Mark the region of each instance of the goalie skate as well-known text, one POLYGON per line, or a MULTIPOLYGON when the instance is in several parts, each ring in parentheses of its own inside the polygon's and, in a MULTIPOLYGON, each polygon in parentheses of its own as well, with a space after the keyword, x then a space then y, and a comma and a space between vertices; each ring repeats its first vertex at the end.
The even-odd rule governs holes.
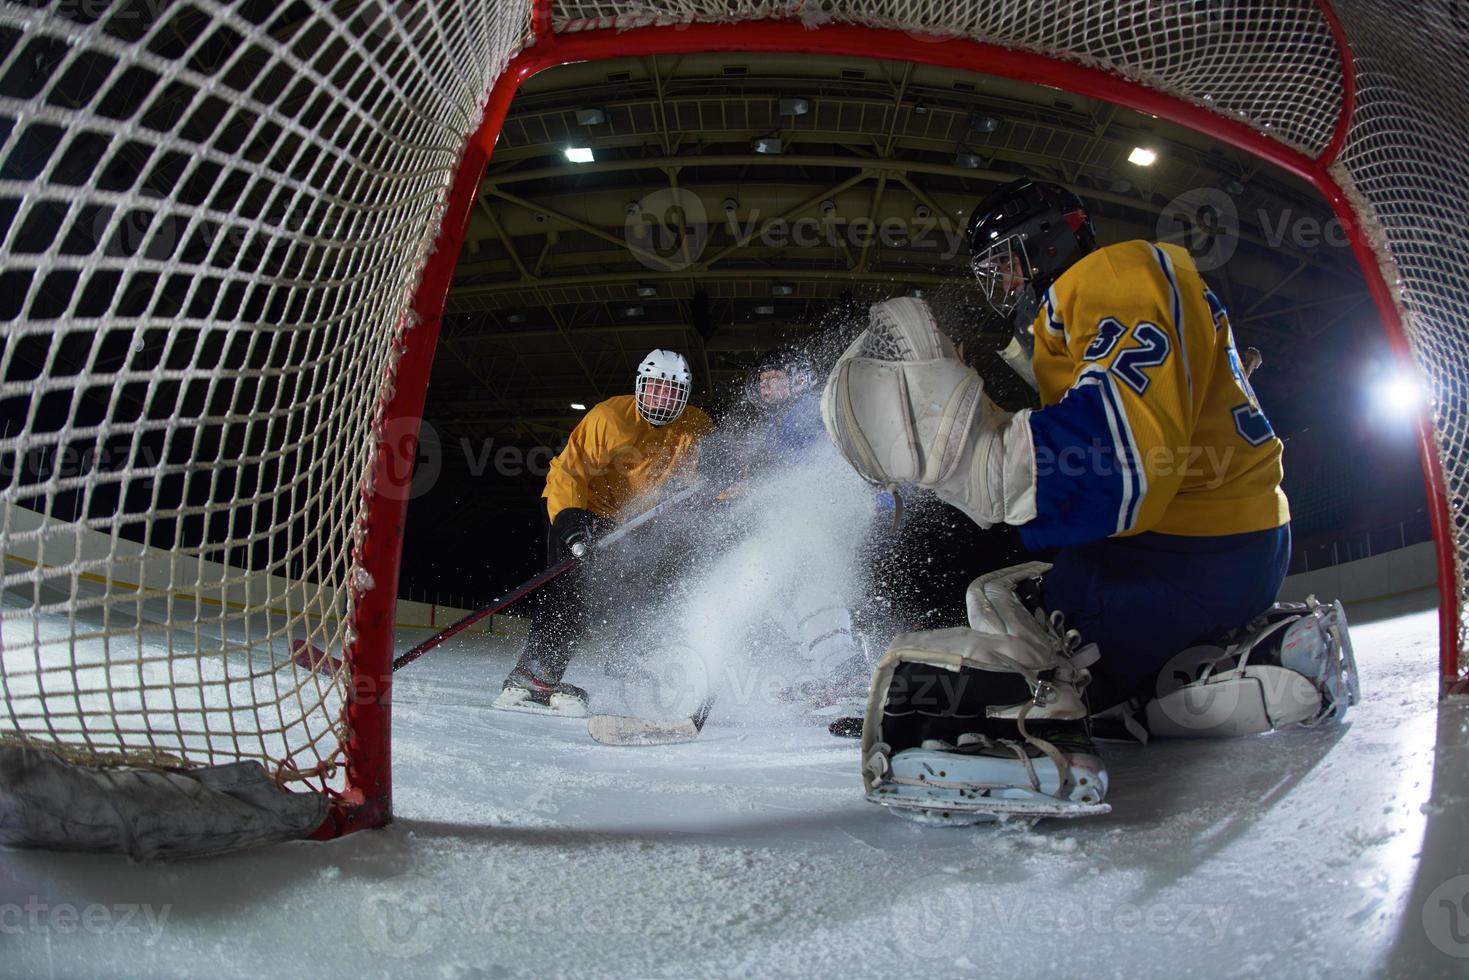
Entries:
MULTIPOLYGON (((1042 818, 1071 818, 1109 813, 1110 806, 1102 801, 1108 787, 1105 767, 1084 737, 1061 751, 1066 766, 1064 778, 1052 760, 1021 743, 978 736, 961 736, 958 747, 932 739, 874 764, 886 766, 886 774, 867 795, 868 800, 892 809, 896 814, 925 824, 962 825, 986 822, 1032 824, 1042 818)), ((1068 739, 1058 734, 1050 740, 1060 749, 1068 739)))
MULTIPOLYGON (((1228 737, 1260 733, 1293 726, 1311 727, 1342 720, 1362 695, 1345 613, 1340 603, 1324 604, 1311 597, 1304 603, 1280 603, 1247 626, 1229 635, 1218 645, 1194 646, 1176 655, 1160 673, 1157 696, 1142 707, 1145 734, 1178 737, 1228 737)), ((1127 725, 1128 714, 1117 715, 1127 725)))

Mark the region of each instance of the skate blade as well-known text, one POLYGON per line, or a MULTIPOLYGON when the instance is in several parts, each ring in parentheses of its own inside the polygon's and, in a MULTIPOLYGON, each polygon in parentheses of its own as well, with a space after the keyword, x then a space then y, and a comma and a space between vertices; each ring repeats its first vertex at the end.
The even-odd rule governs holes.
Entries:
POLYGON ((524 713, 581 719, 589 714, 585 705, 575 701, 569 703, 563 698, 558 705, 558 696, 553 696, 549 706, 530 699, 520 692, 503 691, 492 704, 494 709, 524 713))
POLYGON ((1333 615, 1329 616, 1330 629, 1341 645, 1341 669, 1346 685, 1346 691, 1349 699, 1348 704, 1353 705, 1360 703, 1361 699, 1360 680, 1345 613, 1342 603, 1338 600, 1333 603, 1333 615))
POLYGON ((1111 813, 1110 804, 1073 802, 1051 798, 985 797, 959 799, 897 795, 890 788, 878 787, 865 796, 869 801, 881 805, 906 818, 929 825, 960 826, 989 822, 1029 826, 1044 818, 1067 819, 1111 813))
POLYGON ((591 716, 588 720, 588 733, 598 743, 610 745, 656 745, 677 744, 698 739, 699 730, 690 718, 669 721, 645 719, 635 717, 602 714, 591 716))

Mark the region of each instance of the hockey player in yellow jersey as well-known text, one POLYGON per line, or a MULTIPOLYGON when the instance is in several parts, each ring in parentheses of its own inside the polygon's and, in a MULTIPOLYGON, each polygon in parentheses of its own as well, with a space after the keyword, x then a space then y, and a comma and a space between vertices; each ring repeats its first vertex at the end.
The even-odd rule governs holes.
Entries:
MULTIPOLYGON (((662 349, 652 351, 638 366, 634 394, 615 396, 595 405, 573 430, 564 449, 552 461, 543 493, 548 568, 576 554, 615 526, 627 507, 658 488, 675 473, 692 474, 699 439, 714 428, 703 410, 688 405, 692 381, 687 360, 679 353, 662 349)), ((545 587, 538 596, 525 648, 493 706, 500 709, 575 716, 586 715, 587 692, 561 679, 586 628, 587 608, 581 567, 575 567, 545 587)))
POLYGON ((1023 179, 1001 188, 977 206, 968 229, 975 270, 993 308, 1015 331, 1002 357, 1037 390, 1041 407, 1009 413, 996 406, 920 300, 891 300, 873 307, 869 327, 840 358, 823 392, 823 419, 834 444, 862 475, 881 485, 913 484, 931 490, 982 526, 1011 523, 1029 549, 1056 549, 1053 564, 1033 563, 984 575, 967 590, 969 626, 896 637, 878 668, 863 729, 864 783, 875 802, 950 820, 1010 813, 1068 816, 1104 811, 1107 774, 1089 739, 1088 714, 1152 701, 1126 720, 1137 731, 1143 718, 1156 734, 1232 734, 1341 717, 1357 690, 1340 607, 1273 607, 1290 557, 1289 507, 1281 489, 1282 449, 1242 367, 1226 312, 1182 248, 1139 240, 1099 248, 1081 199, 1057 185, 1023 179), (945 679, 957 671, 961 683, 951 697, 935 698, 945 679), (925 774, 947 772, 942 788, 925 774))

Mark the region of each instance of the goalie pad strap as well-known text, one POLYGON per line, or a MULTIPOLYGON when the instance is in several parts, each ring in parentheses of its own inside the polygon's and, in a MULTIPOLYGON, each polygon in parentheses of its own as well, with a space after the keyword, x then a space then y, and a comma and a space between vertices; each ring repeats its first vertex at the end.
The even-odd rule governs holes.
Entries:
POLYGON ((1025 719, 1077 720, 1088 714, 1081 693, 1090 676, 1064 656, 1025 637, 988 635, 963 627, 907 633, 895 637, 878 664, 872 683, 864 720, 861 755, 865 790, 869 792, 886 773, 889 750, 882 737, 883 720, 896 670, 902 663, 919 663, 951 671, 978 670, 1022 676, 1035 694, 1034 700, 1012 705, 986 707, 987 717, 1015 719, 1021 735, 1053 761, 1064 774, 1065 762, 1051 743, 1032 737, 1025 729, 1025 719))
POLYGON ((1149 732, 1155 736, 1190 737, 1227 737, 1268 732, 1291 724, 1307 724, 1321 712, 1321 695, 1305 676, 1287 668, 1269 665, 1252 665, 1187 685, 1147 703, 1145 713, 1149 732))

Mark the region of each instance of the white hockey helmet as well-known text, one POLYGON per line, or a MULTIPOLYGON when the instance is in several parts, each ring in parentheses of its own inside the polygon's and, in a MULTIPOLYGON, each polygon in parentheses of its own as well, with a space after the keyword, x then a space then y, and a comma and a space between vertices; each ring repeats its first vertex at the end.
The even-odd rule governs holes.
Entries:
POLYGON ((658 426, 672 422, 680 416, 687 405, 691 388, 691 374, 688 362, 682 354, 671 350, 655 349, 648 354, 639 365, 635 385, 636 407, 640 416, 651 425, 658 426))

